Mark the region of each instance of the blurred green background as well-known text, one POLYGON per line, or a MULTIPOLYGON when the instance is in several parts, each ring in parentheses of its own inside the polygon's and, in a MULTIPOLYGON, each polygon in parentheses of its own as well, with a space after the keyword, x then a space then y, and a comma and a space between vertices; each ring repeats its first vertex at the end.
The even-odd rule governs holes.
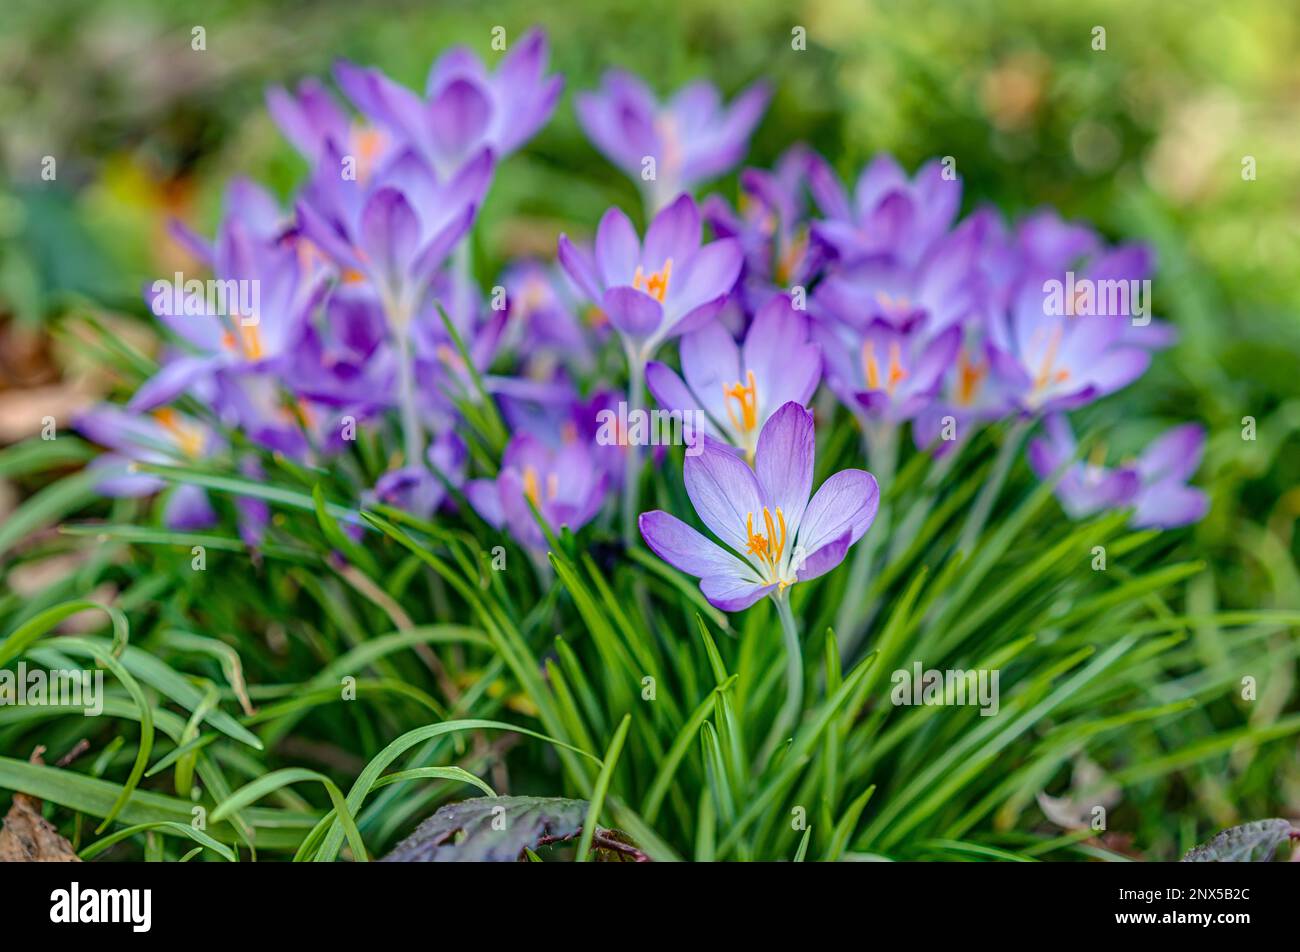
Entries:
MULTIPOLYGON (((502 25, 511 41, 538 22, 550 32, 553 67, 567 76, 567 91, 549 127, 499 169, 476 233, 480 277, 486 280, 513 254, 551 255, 559 231, 586 234, 611 202, 640 216, 637 191, 587 143, 573 116, 573 94, 616 65, 638 73, 663 95, 690 79, 709 77, 729 95, 761 76, 773 82, 776 96, 753 141, 749 164, 768 165, 793 141, 809 142, 849 177, 876 151, 890 150, 909 168, 932 156, 952 155, 965 182, 967 210, 989 201, 1011 216, 1047 203, 1096 224, 1113 240, 1147 240, 1156 250, 1155 313, 1178 326, 1181 340, 1135 387, 1089 411, 1119 451, 1132 450, 1164 424, 1199 419, 1211 435, 1199 481, 1213 496, 1211 515, 1194 529, 1191 544, 1211 566, 1188 590, 1190 612, 1226 607, 1300 608, 1295 521, 1300 512, 1300 112, 1300 6, 1293 2, 866 2, 862 0, 525 3, 6 0, 0 19, 0 446, 34 434, 46 412, 64 418, 77 406, 115 392, 111 372, 87 362, 78 346, 78 319, 88 311, 150 347, 140 287, 183 261, 164 229, 171 215, 211 232, 226 182, 239 173, 259 179, 286 197, 307 170, 264 112, 264 88, 326 74, 339 56, 378 66, 402 82, 421 88, 431 59, 454 43, 466 44, 492 64, 491 30, 502 25), (40 178, 45 155, 58 162, 55 181, 40 178), (191 49, 193 27, 205 28, 206 51, 191 49), (794 28, 806 29, 807 50, 791 49, 794 28), (1245 417, 1256 420, 1257 439, 1241 438, 1245 417), (1246 156, 1254 157, 1256 179, 1241 176, 1246 156), (1105 29, 1105 50, 1093 49, 1097 26, 1105 29)), ((1278 807, 1300 813, 1300 763, 1294 755, 1255 788, 1251 803, 1231 803, 1207 769, 1196 793, 1222 825, 1278 807)), ((1292 704, 1293 677, 1276 671, 1280 684, 1250 715, 1261 720, 1292 704)), ((0 516, 40 485, 0 483, 0 516)), ((735 175, 717 185, 734 199, 735 175)), ((1214 632, 1196 633, 1212 648, 1214 632)))

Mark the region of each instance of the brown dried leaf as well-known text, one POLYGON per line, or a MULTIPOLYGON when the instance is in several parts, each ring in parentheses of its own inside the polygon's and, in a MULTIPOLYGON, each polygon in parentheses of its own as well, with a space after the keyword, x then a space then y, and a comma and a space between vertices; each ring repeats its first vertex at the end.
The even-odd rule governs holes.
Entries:
POLYGON ((40 801, 25 794, 15 793, 13 803, 0 828, 0 862, 81 862, 68 840, 58 833, 56 829, 43 818, 40 811, 40 801))

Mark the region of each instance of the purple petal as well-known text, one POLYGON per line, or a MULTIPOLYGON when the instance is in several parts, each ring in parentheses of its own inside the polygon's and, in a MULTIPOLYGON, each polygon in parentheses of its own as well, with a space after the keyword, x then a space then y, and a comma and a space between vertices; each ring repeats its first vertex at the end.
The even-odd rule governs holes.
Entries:
POLYGON ((706 598, 714 607, 726 612, 732 612, 744 610, 775 589, 776 585, 745 581, 729 575, 701 579, 700 588, 706 598))
POLYGON ((167 497, 162 516, 163 522, 167 527, 178 530, 190 531, 208 528, 216 524, 218 517, 210 502, 205 490, 197 486, 183 484, 178 486, 167 497))
POLYGON ((687 308, 693 308, 729 293, 736 282, 743 260, 743 254, 739 243, 734 239, 723 239, 704 246, 690 260, 679 284, 677 274, 673 275, 669 290, 669 298, 687 308))
POLYGON ((443 87, 427 107, 427 115, 434 144, 440 153, 447 155, 459 155, 480 142, 491 120, 492 103, 486 91, 475 82, 465 78, 456 78, 443 87))
POLYGON ((829 477, 811 498, 799 528, 797 543, 809 560, 822 547, 848 532, 852 543, 856 543, 873 523, 879 504, 879 488, 874 476, 862 470, 851 469, 836 473, 829 477))
POLYGON ((734 555, 728 552, 679 519, 665 512, 657 510, 641 514, 638 522, 641 534, 652 551, 667 563, 694 577, 727 576, 740 581, 757 581, 757 577, 751 568, 734 555))
POLYGON ((1181 482, 1187 480, 1199 466, 1205 444, 1205 429, 1198 424, 1183 424, 1170 430, 1155 440, 1139 458, 1136 465, 1145 482, 1154 482, 1165 479, 1171 479, 1181 482))
POLYGON ((182 356, 173 359, 136 391, 126 408, 132 412, 146 412, 157 408, 174 400, 200 378, 216 369, 222 363, 221 358, 182 356))
POLYGON ((683 194, 654 217, 647 230, 641 258, 644 264, 651 270, 657 271, 670 259, 680 267, 700 248, 701 224, 699 211, 689 195, 683 194))
POLYGON ((780 509, 792 536, 797 532, 811 493, 815 450, 813 414, 797 402, 789 402, 779 408, 765 424, 759 436, 755 460, 755 469, 759 484, 771 507, 780 509))
POLYGON ((595 244, 595 261, 602 285, 608 287, 630 284, 634 278, 641 256, 640 244, 634 228, 627 216, 619 208, 610 208, 605 212, 598 226, 595 244))
POLYGON ((824 545, 797 563, 797 580, 806 581, 819 577, 839 565, 843 560, 853 541, 851 533, 846 531, 838 538, 824 545))
POLYGON ((752 516, 761 522, 762 500, 760 489, 753 472, 744 461, 707 439, 700 454, 686 457, 684 465, 684 480, 688 496, 705 525, 736 552, 744 553, 748 546, 747 520, 752 516))
POLYGON ((641 291, 628 286, 610 287, 601 298, 601 306, 611 321, 624 333, 635 338, 647 337, 660 328, 663 317, 663 307, 656 299, 641 291))
POLYGON ((1192 487, 1158 482, 1139 494, 1133 519, 1133 526, 1141 528, 1174 528, 1200 521, 1209 509, 1209 498, 1202 490, 1192 487))
POLYGON ((561 234, 558 241, 558 258, 566 272, 580 291, 594 303, 600 301, 603 295, 601 284, 594 262, 586 252, 572 243, 565 234, 561 234))
POLYGON ((371 267, 378 270, 378 275, 395 285, 405 276, 407 266, 420 239, 420 225, 418 217, 402 193, 393 188, 381 188, 369 198, 362 214, 361 225, 362 241, 371 267))

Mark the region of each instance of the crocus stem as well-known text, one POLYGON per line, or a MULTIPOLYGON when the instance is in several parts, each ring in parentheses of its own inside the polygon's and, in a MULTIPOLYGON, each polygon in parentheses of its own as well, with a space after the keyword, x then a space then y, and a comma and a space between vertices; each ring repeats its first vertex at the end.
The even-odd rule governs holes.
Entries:
POLYGON ((964 554, 970 553, 979 537, 1001 491, 1024 436, 1033 422, 1029 420, 1018 420, 1009 429, 989 476, 972 506, 958 543, 958 551, 964 554))
POLYGON ((406 466, 420 465, 422 460, 424 435, 417 413, 414 369, 409 330, 409 320, 402 319, 402 315, 394 314, 391 321, 397 346, 399 401, 406 466))
MULTIPOLYGON (((624 434, 626 454, 625 458, 626 466, 623 497, 623 543, 629 548, 636 543, 639 496, 639 480, 642 464, 641 447, 624 434)), ((628 366, 629 378, 627 407, 629 416, 640 408, 644 378, 644 363, 640 355, 628 348, 628 366)))
POLYGON ((888 504, 882 499, 892 486, 897 454, 897 427, 886 423, 876 426, 868 424, 864 429, 864 445, 871 470, 876 477, 882 498, 876 518, 870 530, 857 544, 851 565, 848 585, 836 616, 834 627, 841 646, 841 657, 846 659, 863 636, 858 630, 858 623, 863 614, 862 603, 876 550, 889 531, 890 514, 888 504))
POLYGON ((789 736, 791 729, 797 722, 802 706, 803 684, 803 660, 796 622, 794 618, 788 594, 784 592, 773 598, 781 625, 785 644, 787 668, 787 688, 785 700, 762 748, 759 757, 759 765, 766 765, 781 742, 789 736))

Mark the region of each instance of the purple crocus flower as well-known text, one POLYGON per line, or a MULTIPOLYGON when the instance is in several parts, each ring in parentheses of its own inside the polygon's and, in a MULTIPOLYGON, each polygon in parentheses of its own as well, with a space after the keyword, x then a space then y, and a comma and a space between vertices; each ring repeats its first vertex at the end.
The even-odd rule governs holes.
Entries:
POLYGON ((452 430, 435 437, 425 453, 428 466, 410 465, 385 473, 377 482, 371 497, 387 504, 395 506, 422 518, 427 518, 433 515, 447 499, 447 484, 459 488, 464 485, 469 452, 462 439, 452 430))
POLYGON ((355 161, 358 180, 365 180, 376 167, 384 163, 404 142, 393 134, 374 124, 351 118, 319 80, 309 78, 302 81, 294 93, 276 86, 267 91, 266 100, 269 114, 284 135, 306 159, 314 165, 320 160, 327 141, 355 161))
POLYGON ((217 279, 190 289, 191 279, 178 288, 175 281, 157 280, 146 292, 146 300, 156 317, 187 345, 186 350, 170 354, 157 374, 141 386, 129 403, 131 411, 146 412, 170 402, 185 391, 208 384, 218 372, 229 369, 279 372, 297 344, 310 314, 327 292, 327 273, 320 261, 308 254, 305 243, 294 233, 272 235, 272 207, 265 207, 258 189, 234 188, 228 197, 228 205, 235 213, 249 213, 249 219, 226 216, 219 229, 216 243, 210 247, 194 236, 186 243, 209 262, 217 279))
POLYGON ((882 154, 871 161, 858 178, 851 199, 826 161, 813 154, 809 164, 810 190, 826 218, 812 224, 812 237, 824 245, 842 264, 851 265, 883 256, 909 265, 917 262, 935 239, 949 231, 960 207, 962 187, 959 177, 946 177, 943 163, 937 160, 925 164, 911 180, 892 157, 882 154))
POLYGON ((1042 479, 1047 479, 1062 466, 1067 466, 1056 487, 1056 495, 1066 513, 1076 520, 1111 509, 1133 507, 1132 525, 1139 528, 1173 528, 1201 520, 1208 508, 1208 499, 1203 491, 1185 484, 1200 463, 1204 444, 1204 429, 1197 424, 1186 424, 1173 428, 1153 442, 1134 462, 1110 469, 1103 464, 1104 447, 1086 461, 1071 463, 1077 453, 1077 443, 1064 416, 1056 413, 1045 420, 1046 437, 1032 440, 1026 452, 1032 469, 1042 479))
POLYGON ((590 300, 597 303, 622 335, 633 360, 646 361, 664 339, 702 327, 720 311, 740 271, 742 256, 738 242, 728 238, 701 246, 701 219, 695 202, 685 193, 653 217, 642 244, 632 224, 621 210, 612 207, 603 216, 596 233, 594 260, 562 234, 559 240, 559 259, 575 283, 590 300))
POLYGON ((372 68, 362 68, 343 61, 336 65, 335 74, 341 88, 369 120, 419 151, 441 174, 448 174, 486 147, 499 158, 514 152, 549 119, 564 85, 562 77, 545 75, 548 47, 544 31, 535 28, 514 44, 494 73, 489 73, 479 59, 467 47, 453 47, 431 65, 423 98, 372 68))
POLYGON ((937 238, 914 264, 886 255, 860 260, 855 264, 837 267, 816 287, 809 308, 817 317, 829 317, 861 330, 875 320, 902 329, 923 318, 930 335, 937 335, 951 327, 985 322, 989 310, 985 283, 978 270, 981 241, 980 232, 964 226, 937 238))
POLYGON ((597 91, 577 95, 577 116, 588 137, 611 162, 648 189, 649 207, 656 210, 675 194, 728 171, 742 159, 748 149, 748 140, 766 108, 771 92, 766 83, 755 83, 738 95, 729 106, 724 106, 716 87, 702 80, 683 87, 663 105, 640 79, 621 70, 607 71, 597 91), (648 182, 643 177, 647 159, 654 160, 654 178, 648 182))
POLYGON ((900 423, 911 419, 927 406, 940 387, 944 374, 954 362, 962 341, 962 328, 954 326, 935 336, 929 336, 926 317, 922 315, 899 327, 875 317, 859 331, 843 323, 819 322, 813 327, 814 339, 820 344, 826 363, 826 379, 829 387, 844 404, 862 420, 878 419, 891 423, 900 423))
POLYGON ((1134 503, 1133 525, 1142 528, 1172 528, 1196 522, 1203 518, 1209 507, 1209 499, 1203 490, 1185 485, 1199 466, 1204 451, 1205 429, 1197 424, 1184 424, 1171 429, 1157 439, 1138 457, 1135 466, 1141 481, 1134 503))
POLYGON ((392 406, 395 400, 395 354, 390 345, 382 305, 371 287, 364 284, 345 284, 336 286, 321 310, 321 321, 309 325, 295 349, 285 377, 287 385, 299 395, 327 405, 350 410, 359 418, 392 406))
MULTIPOLYGON (((113 451, 97 458, 90 467, 103 472, 104 478, 95 486, 98 492, 109 497, 134 497, 150 495, 166 489, 169 484, 159 477, 134 471, 134 462, 168 465, 184 464, 225 450, 224 445, 209 427, 170 408, 162 408, 148 415, 135 413, 118 406, 103 404, 81 413, 72 423, 85 437, 113 451)), ((193 485, 181 484, 168 494, 163 512, 163 524, 178 530, 197 530, 210 527, 219 521, 204 489, 193 485)))
POLYGON ((1006 416, 1013 408, 1001 380, 990 372, 990 363, 981 343, 971 343, 970 338, 978 339, 978 335, 968 333, 968 342, 962 345, 956 357, 944 374, 942 383, 932 402, 913 419, 913 439, 918 449, 931 449, 936 458, 944 456, 971 435, 977 426, 1006 416))
POLYGON ((761 430, 775 411, 789 402, 807 405, 821 377, 821 352, 810 340, 806 318, 794 309, 788 296, 775 296, 758 312, 741 347, 717 321, 682 337, 680 351, 684 379, 659 361, 647 365, 647 384, 659 404, 667 410, 683 412, 701 420, 703 431, 741 450, 749 462, 753 463, 761 430))
POLYGON ((806 218, 807 204, 805 198, 807 174, 811 153, 805 145, 794 145, 783 154, 772 171, 746 168, 740 175, 741 193, 738 212, 734 212, 723 198, 714 194, 705 199, 701 212, 717 237, 738 239, 744 250, 744 268, 739 289, 747 308, 754 314, 772 295, 785 292, 794 286, 810 284, 822 261, 821 247, 810 242, 806 218))
POLYGON ((530 501, 550 529, 557 533, 563 525, 576 532, 598 513, 605 499, 610 478, 597 466, 588 442, 573 439, 553 448, 529 433, 519 433, 512 438, 504 451, 501 468, 496 478, 473 480, 466 484, 465 491, 472 506, 485 521, 499 529, 507 527, 514 538, 527 548, 543 551, 547 545, 545 535, 529 508, 530 501))
POLYGON ((608 320, 596 305, 582 305, 579 294, 561 265, 546 265, 531 258, 512 262, 500 279, 509 303, 510 316, 503 347, 520 355, 531 371, 543 373, 560 363, 578 370, 590 370, 595 360, 596 343, 608 332, 608 320))
POLYGON ((493 163, 490 151, 483 150, 444 180, 415 152, 405 149, 364 179, 349 180, 341 177, 342 157, 331 140, 324 145, 323 156, 296 207, 303 232, 338 265, 345 282, 368 278, 384 302, 386 314, 400 333, 421 301, 437 269, 469 228, 489 182, 493 163))
MULTIPOLYGON (((1098 456, 1090 460, 1072 464, 1063 472, 1055 491, 1062 507, 1071 518, 1080 519, 1098 512, 1130 505, 1139 487, 1139 475, 1131 468, 1106 468, 1098 456)), ((1040 479, 1047 479, 1061 466, 1069 464, 1077 454, 1077 444, 1064 415, 1054 414, 1047 417, 1044 423, 1047 438, 1037 438, 1029 443, 1027 455, 1031 467, 1040 479)))
POLYGON ((880 500, 876 479, 867 471, 851 469, 834 474, 812 495, 815 445, 813 413, 794 401, 781 407, 768 421, 760 435, 753 470, 731 451, 706 439, 701 454, 685 457, 684 478, 687 493, 700 519, 723 544, 716 543, 673 515, 657 510, 641 514, 639 524, 643 539, 660 558, 682 571, 700 578, 700 589, 711 604, 723 611, 742 611, 767 594, 779 599, 790 585, 818 577, 838 565, 873 523, 880 500))
POLYGON ((1148 349, 1132 345, 1126 318, 1047 313, 1043 291, 1031 282, 1021 288, 1007 321, 992 321, 987 351, 994 370, 1022 410, 1033 413, 1072 409, 1128 385, 1146 370, 1152 358, 1148 349))

